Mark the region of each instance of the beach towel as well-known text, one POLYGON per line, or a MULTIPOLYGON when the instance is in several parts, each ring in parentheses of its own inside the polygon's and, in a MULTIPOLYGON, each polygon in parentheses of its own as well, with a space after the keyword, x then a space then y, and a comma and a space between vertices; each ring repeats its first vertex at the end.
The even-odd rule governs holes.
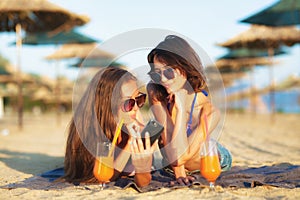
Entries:
MULTIPOLYGON (((295 188, 300 187, 300 165, 293 165, 289 163, 280 163, 275 165, 252 168, 237 166, 232 167, 230 171, 223 172, 217 180, 215 184, 221 186, 224 188, 251 188, 259 186, 266 186, 288 188, 295 188)), ((184 187, 208 187, 208 183, 198 172, 190 174, 195 177, 196 180, 190 185, 181 185, 177 184, 173 185, 168 184, 175 178, 172 173, 163 169, 152 172, 152 181, 148 186, 141 188, 134 183, 133 177, 126 177, 118 179, 117 181, 108 183, 107 186, 110 189, 121 189, 132 188, 139 192, 144 192, 157 190, 161 188, 165 188, 176 189, 184 187)), ((73 184, 54 180, 61 177, 64 173, 63 168, 58 168, 53 170, 45 172, 40 175, 29 178, 21 182, 6 185, 1 187, 3 189, 8 189, 23 188, 43 190, 48 190, 57 189, 55 190, 63 189, 67 187, 80 187, 89 191, 93 186, 89 184, 73 184)))

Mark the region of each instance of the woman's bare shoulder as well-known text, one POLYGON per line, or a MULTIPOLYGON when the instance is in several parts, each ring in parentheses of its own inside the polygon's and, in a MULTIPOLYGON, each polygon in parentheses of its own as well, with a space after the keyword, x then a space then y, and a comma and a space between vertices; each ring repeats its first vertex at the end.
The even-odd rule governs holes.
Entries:
POLYGON ((198 92, 200 93, 197 93, 197 100, 198 104, 199 104, 202 105, 200 104, 210 103, 210 101, 208 97, 202 92, 198 92))

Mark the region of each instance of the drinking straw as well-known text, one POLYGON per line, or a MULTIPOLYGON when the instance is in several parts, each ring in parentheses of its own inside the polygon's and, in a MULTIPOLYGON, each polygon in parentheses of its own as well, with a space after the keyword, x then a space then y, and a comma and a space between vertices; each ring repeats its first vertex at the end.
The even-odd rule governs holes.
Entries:
POLYGON ((207 136, 208 128, 207 117, 205 113, 204 114, 203 119, 204 117, 204 123, 201 124, 202 130, 204 134, 204 142, 206 140, 207 136))
POLYGON ((205 127, 206 133, 208 133, 208 126, 207 115, 204 113, 205 127))
POLYGON ((114 137, 112 143, 112 147, 109 152, 108 155, 108 157, 111 157, 114 150, 117 139, 121 131, 122 125, 123 127, 123 121, 124 121, 122 118, 118 126, 114 135, 114 137))

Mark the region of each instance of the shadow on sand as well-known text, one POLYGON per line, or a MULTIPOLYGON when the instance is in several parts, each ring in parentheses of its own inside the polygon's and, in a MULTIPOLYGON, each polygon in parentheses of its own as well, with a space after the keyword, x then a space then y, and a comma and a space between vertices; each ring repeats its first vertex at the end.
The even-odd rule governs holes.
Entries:
POLYGON ((19 171, 23 173, 36 175, 48 170, 59 167, 63 167, 63 157, 55 157, 44 154, 36 153, 29 153, 0 149, 0 161, 7 165, 10 168, 19 171))

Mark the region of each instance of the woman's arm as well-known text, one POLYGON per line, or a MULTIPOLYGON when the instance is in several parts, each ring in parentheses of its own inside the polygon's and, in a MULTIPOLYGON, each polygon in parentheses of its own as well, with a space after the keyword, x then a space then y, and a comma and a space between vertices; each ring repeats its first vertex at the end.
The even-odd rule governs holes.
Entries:
POLYGON ((195 154, 200 152, 199 151, 202 143, 204 141, 207 136, 206 134, 210 135, 212 132, 216 127, 218 123, 220 118, 220 114, 218 110, 210 103, 206 97, 202 94, 200 97, 201 105, 200 103, 201 109, 200 107, 201 110, 199 114, 199 122, 197 126, 189 137, 188 140, 188 150, 178 159, 177 163, 178 165, 182 165, 194 157, 195 154), (206 123, 205 121, 205 117, 207 121, 208 131, 208 133, 204 133, 201 124, 206 123))
MULTIPOLYGON (((186 136, 183 138, 177 137, 178 133, 185 132, 185 126, 182 126, 183 122, 186 121, 185 109, 183 106, 179 109, 174 107, 173 109, 178 109, 176 117, 175 124, 167 107, 169 102, 173 106, 174 101, 174 97, 172 93, 172 100, 170 95, 164 90, 163 86, 151 83, 147 84, 147 91, 149 98, 149 102, 151 110, 154 115, 156 120, 161 123, 165 127, 161 135, 162 140, 164 148, 170 164, 174 164, 176 161, 179 155, 183 154, 182 153, 179 147, 187 147, 188 142, 186 136)), ((180 103, 185 104, 180 100, 176 100, 180 103)), ((183 95, 187 95, 185 90, 180 90, 186 93, 183 95)))
POLYGON ((188 93, 187 95, 187 90, 183 89, 174 92, 175 103, 174 101, 174 108, 172 108, 176 110, 176 117, 174 123, 174 127, 172 131, 170 131, 171 139, 167 148, 166 147, 167 154, 169 157, 170 161, 172 161, 172 166, 177 167, 184 165, 184 162, 182 162, 182 158, 186 154, 187 154, 189 150, 189 146, 188 139, 186 132, 187 126, 187 120, 188 122, 186 106, 187 99, 188 93))
POLYGON ((151 83, 150 82, 147 86, 148 99, 150 108, 155 118, 158 122, 164 126, 164 129, 162 133, 161 132, 161 137, 164 145, 169 143, 170 142, 172 138, 172 134, 174 127, 174 125, 171 117, 167 108, 168 100, 168 95, 169 95, 163 86, 157 84, 151 83))

